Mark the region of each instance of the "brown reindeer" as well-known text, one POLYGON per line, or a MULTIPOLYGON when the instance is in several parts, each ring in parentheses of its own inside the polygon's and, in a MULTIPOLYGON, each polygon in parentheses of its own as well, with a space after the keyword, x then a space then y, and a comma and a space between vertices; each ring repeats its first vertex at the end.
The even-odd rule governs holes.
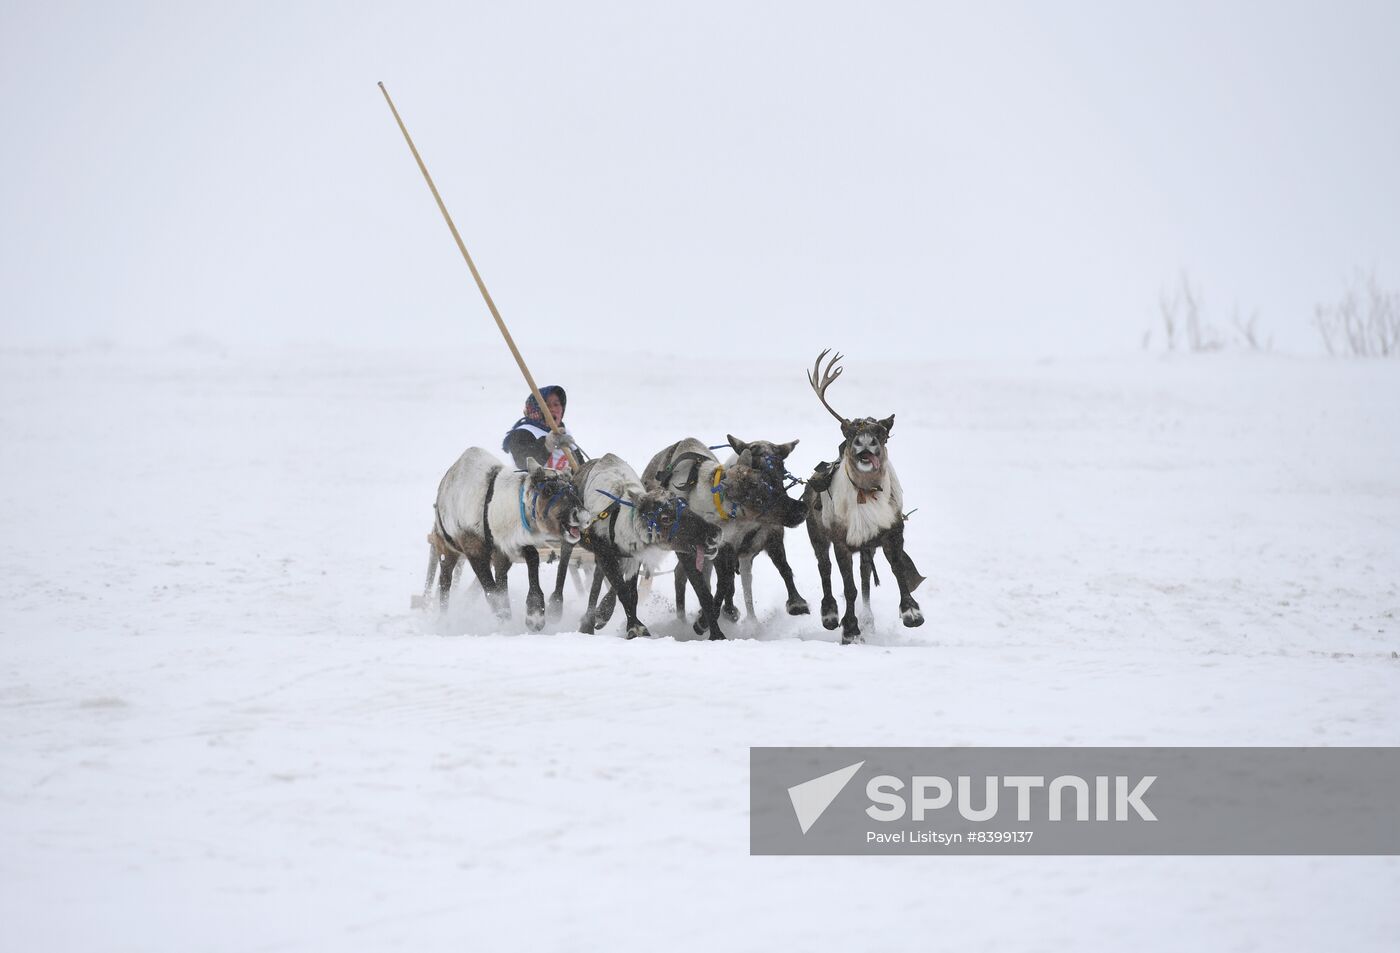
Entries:
POLYGON ((842 578, 847 611, 840 619, 843 645, 862 640, 856 612, 856 588, 852 558, 854 553, 862 553, 863 569, 877 547, 883 550, 899 585, 901 618, 905 626, 919 626, 925 621, 912 593, 924 581, 904 549, 903 491, 888 457, 887 444, 894 422, 894 415, 881 420, 869 417, 851 420, 837 413, 826 400, 826 392, 844 369, 837 365, 843 355, 834 354, 823 371, 821 364, 829 352, 822 351, 807 379, 824 407, 840 422, 843 439, 837 462, 819 464, 802 497, 808 505, 807 525, 823 584, 822 623, 828 629, 835 629, 838 623, 836 599, 832 595, 830 550, 834 550, 842 578))
MULTIPOLYGON (((685 498, 690 510, 721 530, 721 546, 717 566, 717 601, 725 592, 732 608, 734 573, 739 565, 735 547, 746 539, 753 543, 752 531, 800 525, 807 511, 804 504, 787 496, 780 467, 776 474, 753 459, 752 451, 724 466, 701 440, 691 437, 674 443, 653 456, 641 475, 648 485, 656 484, 685 498)), ((678 573, 675 582, 677 618, 685 619, 685 577, 678 573)), ((796 442, 785 446, 766 444, 781 460, 796 442)), ((730 444, 741 456, 751 446, 730 436, 730 444)), ((706 631, 708 624, 704 611, 693 627, 697 635, 706 631)), ((787 571, 786 579, 791 597, 801 601, 787 571)), ((697 588, 703 608, 706 593, 697 588)))

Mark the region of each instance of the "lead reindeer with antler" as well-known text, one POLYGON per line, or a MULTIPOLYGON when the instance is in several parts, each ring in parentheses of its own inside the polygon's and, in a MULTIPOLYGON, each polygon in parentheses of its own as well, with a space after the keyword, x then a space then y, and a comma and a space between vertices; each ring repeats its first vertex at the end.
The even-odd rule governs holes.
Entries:
POLYGON ((827 630, 838 627, 837 605, 832 593, 830 552, 833 548, 842 577, 846 609, 840 620, 843 644, 863 641, 856 612, 856 587, 852 557, 859 552, 863 559, 873 558, 874 549, 882 549, 898 583, 902 624, 912 627, 922 625, 924 618, 912 594, 923 581, 904 547, 903 491, 888 456, 887 445, 895 419, 893 415, 881 420, 873 418, 847 419, 833 409, 826 399, 827 390, 843 371, 840 353, 832 356, 823 370, 822 363, 830 351, 822 351, 807 379, 824 407, 840 422, 843 440, 837 462, 819 465, 802 498, 808 505, 807 528, 815 553, 823 584, 822 621, 827 630))

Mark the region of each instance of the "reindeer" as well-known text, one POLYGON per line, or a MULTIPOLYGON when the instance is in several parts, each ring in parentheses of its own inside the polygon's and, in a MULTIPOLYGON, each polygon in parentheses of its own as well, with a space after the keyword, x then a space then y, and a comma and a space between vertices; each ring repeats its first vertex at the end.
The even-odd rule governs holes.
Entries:
POLYGON ((724 465, 731 468, 738 464, 748 465, 761 475, 769 493, 768 503, 761 507, 754 524, 723 545, 717 567, 716 598, 726 616, 736 620, 739 614, 734 604, 734 575, 737 570, 742 582, 746 617, 752 619, 755 615, 752 596, 752 565, 757 553, 765 552, 778 570, 787 590, 786 612, 790 615, 806 615, 809 611, 808 604, 796 589, 792 570, 787 560, 784 542, 784 529, 799 526, 806 520, 806 504, 785 495, 796 481, 787 471, 785 462, 799 441, 777 444, 767 441, 746 442, 727 434, 727 440, 734 452, 724 465))
MULTIPOLYGON (((718 583, 722 587, 728 582, 730 604, 732 600, 733 577, 737 561, 734 548, 754 529, 799 525, 805 514, 804 503, 787 497, 782 476, 769 473, 741 460, 726 467, 698 438, 686 438, 666 448, 654 456, 643 472, 643 479, 684 495, 691 510, 722 531, 718 583)), ((685 619, 684 594, 687 578, 677 575, 675 591, 678 618, 685 619)), ((749 446, 731 436, 729 444, 741 454, 749 446)), ((693 627, 697 633, 704 633, 708 624, 703 614, 693 627)), ((789 568, 787 576, 790 596, 796 595, 789 568)), ((786 446, 789 452, 796 441, 786 446)))
MULTIPOLYGON (((440 482, 435 505, 436 519, 429 541, 437 556, 436 564, 441 606, 447 608, 455 568, 460 557, 467 558, 499 620, 511 618, 505 577, 514 559, 524 558, 529 576, 526 623, 529 630, 540 631, 545 621, 544 595, 539 582, 539 544, 555 540, 573 543, 580 541, 586 514, 577 491, 567 474, 544 468, 532 460, 527 471, 512 471, 488 451, 471 447, 450 467, 440 482)), ((431 585, 434 566, 430 564, 427 584, 431 585)))
POLYGON ((830 550, 834 548, 843 583, 847 611, 840 619, 843 645, 862 640, 855 609, 856 589, 851 555, 861 552, 863 575, 876 547, 882 548, 899 585, 901 619, 906 627, 922 626, 924 618, 912 594, 924 580, 904 548, 904 524, 902 488, 885 449, 895 419, 893 415, 880 421, 869 417, 853 420, 841 416, 827 401, 825 394, 844 369, 837 365, 843 355, 833 355, 824 371, 821 366, 829 351, 823 350, 807 379, 824 407, 840 422, 843 440, 837 462, 819 464, 802 497, 808 505, 807 526, 823 582, 822 621, 825 629, 837 628, 837 605, 832 593, 830 550))
POLYGON ((637 575, 647 551, 668 550, 677 553, 677 575, 691 580, 700 596, 704 616, 710 624, 711 639, 725 639, 718 623, 718 610, 702 571, 705 558, 713 558, 718 549, 719 532, 691 511, 684 498, 656 486, 646 491, 633 468, 611 452, 586 463, 573 475, 574 486, 586 500, 601 495, 609 500, 592 519, 580 543, 595 556, 595 572, 588 606, 579 629, 588 634, 607 621, 596 611, 602 584, 605 578, 625 610, 628 639, 651 634, 637 617, 637 575))

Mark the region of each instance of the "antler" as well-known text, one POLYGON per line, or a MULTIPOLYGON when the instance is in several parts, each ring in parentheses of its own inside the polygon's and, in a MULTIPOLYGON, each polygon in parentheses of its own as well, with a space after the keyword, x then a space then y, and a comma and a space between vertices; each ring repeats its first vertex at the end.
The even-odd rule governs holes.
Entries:
POLYGON ((828 354, 830 349, 825 349, 819 354, 812 371, 808 372, 809 383, 825 408, 839 421, 844 425, 850 422, 833 409, 826 399, 825 394, 830 385, 841 375, 844 369, 836 364, 844 356, 838 353, 831 358, 824 372, 821 368, 822 361, 828 354), (820 375, 820 384, 817 382, 820 375))

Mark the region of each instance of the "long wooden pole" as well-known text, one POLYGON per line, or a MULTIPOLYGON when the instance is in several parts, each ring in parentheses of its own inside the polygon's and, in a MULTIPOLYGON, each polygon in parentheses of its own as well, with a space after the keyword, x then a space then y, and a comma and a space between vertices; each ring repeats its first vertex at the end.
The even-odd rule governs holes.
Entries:
MULTIPOLYGON (((525 379, 550 430, 555 432, 560 429, 517 347, 488 290, 410 135, 382 80, 378 85, 430 190, 495 322, 525 379)), ((572 467, 577 468, 578 464, 571 450, 566 448, 565 452, 572 467)))

